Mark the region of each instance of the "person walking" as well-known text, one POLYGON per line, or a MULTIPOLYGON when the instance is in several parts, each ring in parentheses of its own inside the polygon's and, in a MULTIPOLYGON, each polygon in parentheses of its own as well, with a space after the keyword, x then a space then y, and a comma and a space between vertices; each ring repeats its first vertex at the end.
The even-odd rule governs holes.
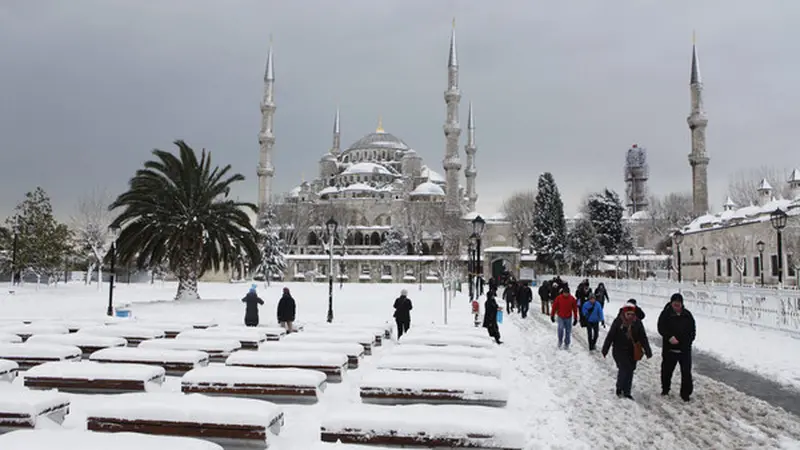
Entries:
POLYGON ((282 296, 278 303, 277 310, 277 319, 280 325, 286 329, 287 334, 293 333, 293 323, 296 317, 296 303, 287 287, 284 287, 282 296))
POLYGON ((514 279, 509 279, 509 280, 504 289, 502 296, 505 301, 506 305, 506 309, 510 315, 515 309, 517 290, 517 285, 514 279))
POLYGON ((690 311, 685 308, 683 296, 679 293, 675 293, 659 316, 657 328, 659 333, 662 337, 662 354, 661 373, 662 395, 669 395, 672 376, 675 368, 679 363, 681 377, 680 396, 682 400, 689 402, 693 392, 692 363, 691 349, 696 336, 696 323, 690 311))
POLYGON ((618 369, 616 384, 616 396, 633 400, 631 393, 634 372, 636 368, 637 361, 641 359, 643 354, 651 359, 652 353, 642 321, 637 320, 635 307, 627 304, 623 309, 622 314, 614 320, 605 339, 602 349, 602 354, 605 359, 611 346, 613 346, 612 354, 618 369))
POLYGON ((586 321, 585 317, 583 313, 583 308, 584 304, 588 302, 589 295, 592 291, 589 286, 589 282, 588 279, 584 279, 578 286, 576 290, 575 295, 578 304, 579 312, 579 321, 581 327, 586 327, 586 321))
POLYGON ((587 331, 589 348, 590 352, 596 350, 596 343, 598 339, 599 327, 600 323, 605 329, 604 314, 602 304, 596 300, 595 294, 590 293, 587 301, 582 308, 583 315, 585 319, 587 331))
POLYGON ((576 298, 571 295, 568 286, 562 290, 562 292, 555 299, 552 306, 551 317, 551 322, 556 322, 556 314, 558 317, 558 325, 557 329, 558 341, 558 349, 562 348, 562 343, 564 349, 568 350, 571 343, 571 333, 572 327, 578 323, 578 308, 576 298))
POLYGON ((527 313, 528 313, 533 294, 531 288, 528 283, 524 283, 520 281, 518 284, 519 285, 517 293, 517 302, 520 313, 523 319, 527 317, 527 313))
POLYGON ((407 332, 410 327, 410 312, 413 308, 412 302, 407 296, 408 293, 406 289, 402 289, 400 296, 394 301, 394 310, 395 308, 394 316, 397 327, 398 337, 398 341, 402 336, 403 334, 407 332))
POLYGON ((606 287, 605 287, 604 283, 600 282, 596 288, 594 294, 596 299, 604 309, 606 303, 609 299, 606 287))
POLYGON ((264 301, 257 295, 257 284, 252 284, 248 292, 244 298, 242 298, 242 302, 246 304, 246 308, 244 320, 246 327, 256 327, 259 323, 259 305, 263 305, 264 301))
POLYGON ((550 286, 552 285, 552 282, 544 280, 538 289, 538 294, 540 299, 541 305, 541 313, 549 315, 550 286))
POLYGON ((490 289, 486 295, 486 300, 484 306, 484 316, 483 325, 487 330, 490 337, 494 338, 497 344, 502 344, 497 321, 497 313, 500 308, 496 301, 496 289, 490 289))

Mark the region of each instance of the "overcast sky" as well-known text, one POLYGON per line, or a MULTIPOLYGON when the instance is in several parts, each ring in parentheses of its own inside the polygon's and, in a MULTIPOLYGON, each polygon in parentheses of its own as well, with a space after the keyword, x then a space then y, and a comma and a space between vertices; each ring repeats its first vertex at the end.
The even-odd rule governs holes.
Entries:
POLYGON ((181 138, 196 148, 210 148, 217 163, 229 163, 248 178, 234 192, 243 200, 257 200, 256 170, 264 63, 271 33, 274 41, 277 104, 274 191, 284 191, 317 174, 319 158, 330 148, 332 121, 337 104, 341 107, 343 147, 375 129, 379 114, 386 130, 405 140, 439 173, 443 156, 447 49, 452 17, 457 17, 462 126, 466 125, 467 102, 473 101, 477 126, 478 211, 494 212, 511 191, 533 188, 541 171, 552 171, 563 196, 567 213, 575 213, 584 195, 607 186, 622 193, 624 153, 634 142, 648 149, 651 192, 689 191, 689 70, 692 30, 696 28, 709 121, 708 130, 710 201, 717 211, 724 198, 728 175, 739 169, 764 164, 796 168, 800 96, 800 33, 800 3, 786 0, 673 0, 546 0, 542 1, 368 0, 1 0, 0 15, 0 214, 5 217, 26 191, 41 185, 51 194, 57 214, 63 217, 72 213, 78 198, 100 188, 116 195, 153 148, 173 149, 172 141, 181 138))

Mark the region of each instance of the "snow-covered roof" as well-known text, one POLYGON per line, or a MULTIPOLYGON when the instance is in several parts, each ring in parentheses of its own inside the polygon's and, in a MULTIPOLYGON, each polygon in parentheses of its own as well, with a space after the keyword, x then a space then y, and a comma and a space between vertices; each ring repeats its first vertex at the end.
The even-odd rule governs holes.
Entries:
POLYGON ((446 179, 440 174, 434 171, 425 165, 421 169, 421 174, 420 172, 421 177, 426 178, 430 181, 435 183, 440 184, 446 183, 446 179))
POLYGON ((771 185, 769 183, 766 178, 763 178, 759 186, 758 190, 760 191, 764 191, 771 190, 773 189, 771 185))
POLYGON ((325 195, 334 194, 339 192, 339 188, 332 186, 328 186, 323 189, 318 193, 320 196, 325 195))
POLYGON ((519 253, 520 249, 516 247, 508 246, 493 246, 487 248, 483 251, 487 253, 519 253))
POLYGON ((342 189, 344 191, 375 191, 375 188, 366 184, 362 183, 354 183, 342 189))
POLYGON ((697 218, 683 228, 683 231, 689 233, 714 228, 726 226, 730 221, 737 224, 744 222, 759 222, 769 220, 770 214, 779 208, 786 212, 791 216, 800 214, 800 209, 789 199, 773 199, 763 205, 751 205, 736 209, 730 209, 717 214, 706 214, 697 218))
POLYGON ((800 170, 794 168, 790 175, 788 181, 789 183, 793 183, 800 182, 800 170))
POLYGON ((650 217, 649 213, 645 210, 640 210, 642 211, 638 211, 630 216, 630 220, 635 221, 646 220, 650 218, 650 217))
POLYGON ((730 196, 729 195, 726 199, 725 204, 724 202, 723 207, 730 208, 732 208, 730 209, 736 208, 737 205, 734 203, 730 196))
POLYGON ((438 185, 430 181, 426 181, 415 188, 410 194, 412 196, 445 196, 444 190, 438 185))
POLYGON ((392 175, 392 173, 385 167, 379 164, 367 162, 361 162, 352 165, 342 172, 342 175, 357 174, 371 174, 392 175))
POLYGON ((298 197, 302 189, 302 187, 300 186, 296 186, 296 187, 291 189, 289 192, 289 196, 292 197, 298 197))
POLYGON ((572 220, 576 220, 575 221, 584 219, 585 218, 585 214, 582 212, 577 212, 572 218, 572 220))

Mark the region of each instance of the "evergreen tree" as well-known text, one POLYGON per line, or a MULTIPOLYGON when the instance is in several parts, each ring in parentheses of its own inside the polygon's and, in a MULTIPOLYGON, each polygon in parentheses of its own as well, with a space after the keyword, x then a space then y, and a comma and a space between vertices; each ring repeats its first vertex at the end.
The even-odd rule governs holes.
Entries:
POLYGON ((622 220, 624 212, 624 208, 619 197, 615 192, 605 188, 604 191, 592 194, 588 199, 587 208, 590 220, 598 236, 598 238, 605 254, 617 254, 622 250, 628 247, 630 239, 630 233, 625 233, 626 226, 622 220))
POLYGON ((551 173, 546 172, 540 175, 538 182, 532 239, 532 245, 538 256, 539 261, 552 267, 559 263, 564 258, 566 239, 566 225, 560 193, 551 173))
POLYGON ((262 257, 262 261, 257 271, 258 274, 263 276, 268 286, 274 275, 280 275, 286 270, 285 251, 285 242, 279 237, 278 228, 275 223, 276 215, 274 207, 270 204, 262 215, 259 230, 261 241, 262 257))
POLYGON ((575 272, 583 275, 584 269, 591 267, 599 261, 603 255, 603 250, 594 227, 590 221, 586 219, 579 219, 574 225, 568 234, 567 241, 567 253, 566 258, 575 272))
POLYGON ((381 254, 386 255, 405 255, 407 252, 407 240, 404 234, 398 229, 393 227, 388 232, 386 238, 381 245, 381 254))

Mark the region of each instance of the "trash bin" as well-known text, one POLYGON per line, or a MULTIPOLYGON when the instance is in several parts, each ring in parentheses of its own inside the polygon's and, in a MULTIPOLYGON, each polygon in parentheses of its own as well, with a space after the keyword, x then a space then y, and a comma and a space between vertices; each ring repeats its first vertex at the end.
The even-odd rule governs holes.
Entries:
POLYGON ((130 309, 125 308, 115 309, 115 316, 119 318, 128 318, 132 315, 130 309))

